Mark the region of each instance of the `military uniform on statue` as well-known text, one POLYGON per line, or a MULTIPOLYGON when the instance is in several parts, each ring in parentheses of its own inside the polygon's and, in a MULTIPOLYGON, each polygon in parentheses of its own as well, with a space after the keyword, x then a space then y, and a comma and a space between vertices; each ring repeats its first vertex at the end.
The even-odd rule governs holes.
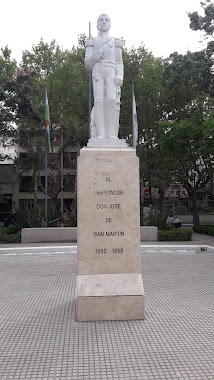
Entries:
POLYGON ((86 47, 85 64, 88 69, 92 70, 92 77, 94 100, 94 106, 91 115, 91 138, 87 146, 105 146, 121 146, 126 147, 127 145, 123 139, 119 141, 118 136, 119 124, 120 102, 121 87, 123 83, 123 71, 122 50, 123 44, 122 40, 114 38, 109 36, 110 24, 110 19, 105 13, 99 16, 97 23, 98 32, 98 37, 94 38, 89 38, 86 43, 86 47), (98 141, 96 140, 115 140, 113 141, 98 141))

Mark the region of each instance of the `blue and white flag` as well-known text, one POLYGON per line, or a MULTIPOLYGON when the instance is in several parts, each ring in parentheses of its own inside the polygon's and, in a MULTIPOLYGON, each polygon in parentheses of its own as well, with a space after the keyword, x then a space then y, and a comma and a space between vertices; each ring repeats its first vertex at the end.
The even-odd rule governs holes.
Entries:
POLYGON ((136 104, 134 92, 134 87, 132 87, 132 130, 133 144, 133 148, 136 149, 137 142, 138 138, 138 122, 137 117, 136 104))

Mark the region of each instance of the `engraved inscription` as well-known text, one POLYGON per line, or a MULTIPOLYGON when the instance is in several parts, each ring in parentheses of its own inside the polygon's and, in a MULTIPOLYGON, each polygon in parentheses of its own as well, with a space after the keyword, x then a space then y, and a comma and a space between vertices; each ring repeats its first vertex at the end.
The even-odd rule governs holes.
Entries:
MULTIPOLYGON (((108 253, 107 249, 105 248, 96 248, 95 250, 96 254, 102 254, 100 255, 108 253)), ((112 248, 110 252, 111 253, 115 254, 116 253, 124 253, 124 252, 123 248, 119 247, 121 248, 112 248)))
POLYGON ((121 204, 120 203, 118 204, 111 204, 109 205, 109 209, 121 209, 121 204))
MULTIPOLYGON (((125 191, 121 189, 108 189, 108 184, 112 183, 111 172, 107 173, 102 173, 104 176, 103 180, 106 182, 107 189, 93 190, 93 195, 98 196, 124 196, 125 191)), ((122 231, 113 230, 114 218, 111 217, 110 218, 106 211, 107 216, 104 213, 103 223, 107 224, 111 224, 112 231, 97 231, 93 232, 94 238, 99 237, 97 238, 110 237, 124 237, 126 232, 122 231)), ((109 198, 110 202, 104 203, 96 203, 96 210, 122 210, 122 202, 115 203, 120 200, 116 198, 113 202, 109 198)), ((120 254, 124 253, 124 248, 120 247, 108 246, 107 248, 103 248, 97 247, 95 251, 97 255, 112 254, 120 254)))
POLYGON ((110 205, 104 204, 96 204, 96 208, 99 209, 108 209, 106 208, 111 209, 121 209, 121 203, 117 203, 119 204, 108 204, 110 205))
POLYGON ((105 233, 103 232, 94 232, 94 237, 104 237, 105 235, 105 233))
POLYGON ((125 232, 123 231, 105 231, 107 232, 101 231, 95 231, 94 233, 94 237, 105 237, 103 236, 112 237, 121 237, 125 236, 125 232))
POLYGON ((94 195, 117 195, 121 196, 119 195, 124 195, 124 191, 122 190, 95 190, 93 191, 94 195))
POLYGON ((120 236, 125 236, 125 233, 122 231, 109 231, 111 232, 106 232, 106 236, 117 236, 122 237, 120 236))
POLYGON ((107 209, 107 204, 98 204, 96 205, 97 209, 107 209))

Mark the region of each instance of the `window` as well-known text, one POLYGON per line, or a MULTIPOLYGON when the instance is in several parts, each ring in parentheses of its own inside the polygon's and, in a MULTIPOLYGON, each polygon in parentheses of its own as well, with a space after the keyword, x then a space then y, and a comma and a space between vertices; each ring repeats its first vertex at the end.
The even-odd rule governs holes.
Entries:
POLYGON ((22 192, 32 192, 34 191, 34 187, 33 178, 30 176, 22 176, 20 179, 19 191, 22 192))

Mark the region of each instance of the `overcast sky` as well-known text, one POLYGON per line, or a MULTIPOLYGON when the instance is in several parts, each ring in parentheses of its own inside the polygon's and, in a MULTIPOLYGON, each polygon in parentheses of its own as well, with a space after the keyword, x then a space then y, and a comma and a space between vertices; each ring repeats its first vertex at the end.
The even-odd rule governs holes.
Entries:
POLYGON ((44 41, 49 43, 54 38, 60 46, 68 49, 77 44, 77 38, 80 33, 84 33, 88 35, 88 26, 90 20, 92 27, 92 35, 96 37, 97 33, 96 24, 97 18, 100 13, 107 13, 111 19, 111 35, 115 37, 123 37, 126 42, 128 47, 132 46, 138 47, 142 41, 146 48, 156 56, 161 56, 165 57, 176 50, 180 53, 184 53, 188 50, 194 51, 199 50, 203 47, 199 42, 202 38, 201 33, 192 31, 189 27, 189 19, 187 13, 195 11, 201 11, 200 0, 133 0, 129 1, 113 0, 59 0, 1 0, 0 43, 1 48, 7 44, 12 51, 12 56, 19 61, 23 50, 30 50, 33 44, 35 45, 39 43, 41 36, 44 41))

